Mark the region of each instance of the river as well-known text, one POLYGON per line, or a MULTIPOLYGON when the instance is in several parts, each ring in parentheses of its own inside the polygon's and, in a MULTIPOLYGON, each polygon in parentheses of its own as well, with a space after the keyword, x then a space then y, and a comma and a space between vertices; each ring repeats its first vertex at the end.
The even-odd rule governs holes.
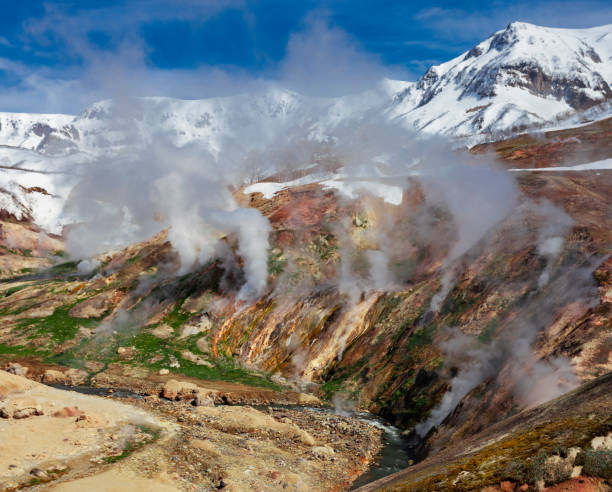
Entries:
MULTIPOLYGON (((391 425, 376 415, 364 412, 342 412, 346 414, 352 416, 377 427, 383 431, 383 446, 377 458, 367 471, 352 484, 351 489, 354 489, 399 471, 410 465, 414 458, 407 440, 402 434, 400 429, 391 425)), ((103 388, 87 386, 69 386, 54 384, 50 386, 60 389, 91 395, 118 398, 143 398, 141 394, 125 389, 103 388)), ((289 408, 295 410, 307 410, 333 413, 333 408, 306 407, 294 405, 267 405, 263 406, 251 405, 255 409, 265 410, 270 407, 275 408, 289 408)))

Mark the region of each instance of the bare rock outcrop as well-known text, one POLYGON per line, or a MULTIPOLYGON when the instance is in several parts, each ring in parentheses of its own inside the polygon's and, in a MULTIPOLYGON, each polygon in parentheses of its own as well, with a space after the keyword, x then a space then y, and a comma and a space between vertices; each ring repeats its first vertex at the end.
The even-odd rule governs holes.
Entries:
POLYGON ((172 400, 187 400, 196 398, 205 398, 209 396, 213 397, 218 393, 214 390, 203 388, 193 383, 171 379, 164 384, 161 390, 161 397, 172 400))
POLYGON ((69 316, 77 318, 99 318, 113 307, 113 292, 104 292, 75 305, 69 312, 69 316))
POLYGON ((84 383, 88 377, 88 373, 82 370, 71 368, 64 372, 52 369, 49 369, 45 371, 42 378, 42 382, 46 384, 59 384, 72 386, 76 386, 84 383))

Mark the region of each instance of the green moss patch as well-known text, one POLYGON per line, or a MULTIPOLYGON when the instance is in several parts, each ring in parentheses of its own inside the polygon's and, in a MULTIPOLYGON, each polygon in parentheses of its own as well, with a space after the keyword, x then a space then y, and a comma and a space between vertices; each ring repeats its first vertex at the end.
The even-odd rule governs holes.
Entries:
POLYGON ((32 357, 42 357, 47 355, 48 351, 36 348, 21 345, 17 345, 13 346, 5 344, 0 344, 0 356, 32 357))
POLYGON ((281 390, 280 386, 274 383, 265 375, 239 367, 231 357, 220 357, 210 362, 213 367, 207 367, 182 358, 181 354, 184 349, 205 356, 195 347, 195 336, 180 340, 172 338, 168 339, 160 339, 150 333, 144 332, 130 338, 121 339, 121 345, 134 347, 136 351, 132 359, 125 363, 141 365, 155 371, 166 368, 177 374, 204 380, 217 380, 240 383, 246 385, 281 390), (172 368, 173 362, 179 362, 179 367, 172 368))
POLYGON ((115 463, 129 456, 142 447, 158 439, 162 431, 152 429, 145 426, 139 426, 140 431, 146 436, 144 439, 138 441, 134 440, 128 441, 128 442, 120 454, 106 457, 105 460, 108 463, 115 463))
MULTIPOLYGON (((546 457, 556 454, 560 448, 579 447, 586 447, 591 439, 598 435, 605 435, 612 430, 612 416, 603 420, 584 417, 573 417, 539 424, 487 446, 462 459, 456 460, 447 465, 442 465, 444 471, 420 473, 388 490, 413 490, 460 491, 479 490, 488 485, 499 483, 504 480, 525 481, 533 482, 544 477, 543 463, 546 457), (459 481, 453 483, 454 478, 465 472, 459 481)), ((606 473, 606 458, 602 459, 599 455, 597 460, 593 459, 592 473, 606 473)))
POLYGON ((70 273, 77 271, 79 261, 69 261, 65 262, 52 266, 49 270, 50 272, 55 274, 70 273))
POLYGON ((320 385, 320 389, 324 394, 326 399, 330 401, 334 394, 338 392, 342 387, 343 383, 346 381, 347 377, 341 377, 339 378, 332 379, 324 383, 321 387, 320 385))
POLYGON ((48 335, 54 343, 60 344, 75 337, 78 331, 79 327, 91 328, 99 324, 100 319, 82 318, 72 318, 68 313, 77 303, 66 306, 57 308, 51 316, 40 318, 25 319, 20 321, 17 328, 28 332, 30 338, 48 335))

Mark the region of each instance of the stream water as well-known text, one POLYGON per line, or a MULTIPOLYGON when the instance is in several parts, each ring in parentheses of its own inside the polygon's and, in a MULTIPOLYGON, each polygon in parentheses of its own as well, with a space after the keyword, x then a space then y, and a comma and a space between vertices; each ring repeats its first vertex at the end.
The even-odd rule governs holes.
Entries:
POLYGON ((59 389, 70 391, 72 391, 83 394, 106 397, 127 398, 143 398, 143 395, 126 389, 116 389, 85 386, 70 386, 59 384, 49 384, 49 386, 59 389))
MULTIPOLYGON (((346 414, 352 416, 377 427, 383 431, 383 446, 378 456, 367 471, 353 483, 352 490, 399 471, 410 465, 411 460, 416 460, 407 439, 402 435, 401 430, 391 425, 376 415, 364 412, 351 412, 346 414)), ((141 394, 125 389, 115 389, 84 386, 69 386, 54 384, 50 386, 60 389, 91 395, 119 398, 143 398, 141 394)), ((305 407, 296 405, 252 405, 252 407, 261 410, 265 410, 270 407, 275 408, 289 408, 295 410, 307 410, 334 413, 332 408, 305 407)))
MULTIPOLYGON (((383 446, 379 454, 366 472, 357 479, 353 484, 351 489, 357 488, 384 477, 399 471, 409 466, 411 461, 416 461, 414 453, 414 443, 411 444, 402 434, 400 429, 388 423, 388 422, 373 414, 365 412, 343 411, 342 414, 360 419, 362 421, 377 427, 383 431, 383 446)), ((327 407, 305 407, 297 405, 266 405, 253 407, 265 411, 268 407, 276 408, 289 408, 295 410, 308 410, 322 412, 334 413, 334 409, 327 407)))
POLYGON ((414 459, 411 449, 406 439, 402 434, 400 429, 391 425, 373 414, 365 413, 357 413, 355 416, 383 430, 383 447, 379 455, 376 460, 365 473, 358 478, 352 485, 352 490, 399 471, 409 466, 414 459))

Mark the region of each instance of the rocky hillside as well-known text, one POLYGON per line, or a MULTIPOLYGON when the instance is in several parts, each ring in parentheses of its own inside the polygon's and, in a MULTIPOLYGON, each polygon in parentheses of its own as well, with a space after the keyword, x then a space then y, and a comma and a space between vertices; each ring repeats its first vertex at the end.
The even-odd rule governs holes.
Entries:
MULTIPOLYGON (((541 172, 531 170, 565 163, 565 157, 609 159, 609 120, 579 128, 544 134, 538 138, 526 136, 475 148, 474 152, 500 158, 501 165, 514 170, 520 193, 516 208, 453 264, 449 288, 440 290, 446 280, 443 268, 460 231, 450 212, 415 178, 403 188, 398 202, 384 193, 345 195, 350 181, 319 182, 315 178, 291 184, 274 182, 272 189, 243 188, 234 191, 235 201, 262 212, 272 227, 265 294, 255 302, 236 302, 237 287, 244 281, 236 236, 223 236, 226 254, 185 275, 179 274, 180 262, 164 231, 152 239, 87 262, 65 261, 61 238, 49 238, 27 222, 3 221, 0 357, 32 368, 32 377, 44 379, 47 369, 60 372, 57 381, 70 383, 75 369, 93 385, 129 388, 155 393, 157 385, 171 377, 192 380, 222 380, 276 390, 308 391, 344 407, 356 407, 380 414, 412 435, 414 460, 460 444, 504 420, 610 372, 612 288, 610 192, 612 172, 604 170, 541 172), (371 268, 378 251, 388 251, 394 282, 377 289, 371 268), (350 258, 350 282, 343 284, 343 259, 350 258), (386 250, 380 238, 397 247, 386 250)), ((504 478, 495 467, 489 477, 491 484, 504 478)), ((591 409, 599 423, 605 415, 591 409)))
POLYGON ((564 491, 592 491, 609 490, 611 473, 612 417, 611 407, 612 375, 607 374, 554 401, 506 419, 461 442, 450 446, 440 453, 404 471, 358 489, 357 492, 423 490, 450 491, 485 490, 489 492, 501 492, 511 490, 532 490, 535 483, 537 490, 564 491))

